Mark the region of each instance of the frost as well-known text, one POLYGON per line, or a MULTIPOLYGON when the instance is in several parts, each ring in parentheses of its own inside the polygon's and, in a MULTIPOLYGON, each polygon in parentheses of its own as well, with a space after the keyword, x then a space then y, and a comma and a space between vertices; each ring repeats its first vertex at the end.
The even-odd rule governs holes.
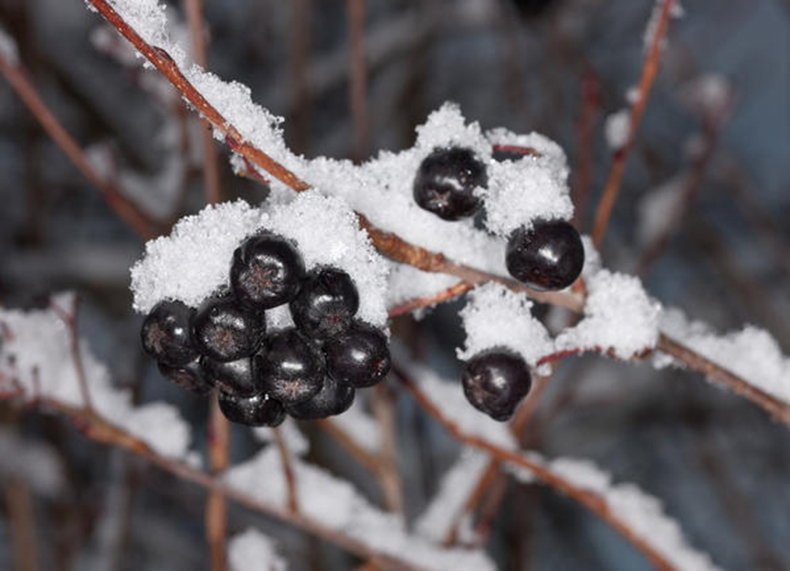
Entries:
POLYGON ((586 350, 611 350, 616 357, 625 360, 655 346, 659 333, 660 304, 648 296, 638 278, 602 269, 593 275, 586 278, 588 294, 584 310, 585 316, 577 325, 562 332, 556 339, 556 347, 558 351, 579 349, 586 350))
POLYGON ((625 108, 607 116, 604 127, 604 130, 607 143, 612 151, 618 151, 624 147, 628 139, 630 131, 630 108, 625 108))
MULTIPOLYGON (((662 331, 704 356, 736 374, 752 385, 785 402, 790 404, 790 358, 784 355, 775 339, 766 331, 749 324, 741 330, 723 335, 716 334, 710 326, 699 321, 691 321, 680 310, 672 308, 663 312, 661 320, 662 331)), ((662 368, 673 363, 671 358, 660 355, 653 360, 657 367, 662 368)))
POLYGON ((421 535, 438 543, 444 541, 448 534, 452 525, 457 518, 462 515, 467 501, 490 461, 489 455, 471 448, 464 448, 455 464, 443 475, 438 491, 426 509, 415 522, 415 529, 421 535))
MULTIPOLYGON (((80 409, 84 404, 77 369, 72 357, 70 332, 54 309, 28 311, 0 310, 0 325, 3 329, 3 343, 0 347, 0 378, 14 379, 22 386, 26 395, 32 398, 45 397, 80 409)), ((113 387, 108 369, 94 357, 86 342, 80 340, 80 355, 92 404, 97 414, 140 439, 160 454, 181 459, 186 456, 191 436, 190 427, 172 405, 157 402, 138 407, 133 406, 130 392, 113 387)), ((66 311, 71 309, 71 296, 61 294, 51 302, 66 311)))
MULTIPOLYGON (((399 516, 381 511, 374 507, 347 482, 335 477, 315 466, 295 458, 292 465, 300 511, 303 515, 362 542, 375 551, 401 559, 414 566, 427 569, 463 571, 477 571, 494 570, 494 565, 483 552, 454 548, 443 548, 407 532, 403 521, 399 516)), ((250 460, 235 466, 227 472, 225 479, 229 485, 244 490, 263 501, 286 508, 287 486, 284 478, 280 456, 274 447, 268 447, 250 460)))
POLYGON ((283 571, 287 569, 286 561, 279 555, 274 541, 256 529, 250 528, 245 531, 232 537, 228 543, 228 558, 230 569, 234 571, 246 571, 254 569, 269 571, 283 571))
POLYGON ((15 41, 1 25, 0 28, 0 57, 6 60, 10 65, 18 65, 19 61, 18 47, 15 41))
MULTIPOLYGON (((708 554, 696 550, 686 542, 679 524, 665 513, 659 500, 643 491, 635 485, 628 483, 614 484, 610 475, 588 460, 569 458, 559 458, 549 461, 543 459, 535 453, 530 453, 530 460, 540 464, 554 474, 583 490, 594 493, 603 500, 605 509, 624 524, 637 538, 655 550, 675 568, 687 571, 715 571, 719 570, 708 554)), ((534 480, 530 472, 522 469, 510 470, 520 480, 531 484, 534 480)))
POLYGON ((541 357, 553 352, 553 344, 543 324, 532 316, 531 309, 533 304, 524 293, 516 293, 497 283, 492 282, 477 288, 471 294, 468 303, 460 313, 466 333, 465 349, 457 352, 459 359, 468 360, 478 353, 497 347, 503 347, 513 350, 522 356, 529 366, 534 366, 541 357))

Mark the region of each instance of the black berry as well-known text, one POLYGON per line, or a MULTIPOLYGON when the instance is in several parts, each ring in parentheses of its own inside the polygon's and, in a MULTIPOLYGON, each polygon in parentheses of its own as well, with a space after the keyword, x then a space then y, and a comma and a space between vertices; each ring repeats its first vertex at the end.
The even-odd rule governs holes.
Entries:
POLYGON ((309 273, 298 295, 289 305, 295 324, 305 334, 314 338, 324 338, 337 335, 347 329, 359 306, 359 298, 357 290, 350 276, 344 271, 334 268, 320 268, 309 273))
POLYGON ((195 360, 182 366, 174 367, 162 362, 158 363, 158 369, 163 376, 178 386, 200 395, 204 396, 210 393, 213 389, 213 385, 205 376, 200 366, 199 362, 196 358, 195 360))
POLYGON ((263 426, 276 427, 285 420, 285 411, 281 403, 263 393, 258 394, 251 397, 239 397, 220 391, 218 399, 220 409, 226 418, 232 422, 252 426, 263 426))
POLYGON ((197 350, 193 347, 190 336, 190 321, 195 311, 179 301, 164 301, 156 305, 146 317, 141 328, 141 338, 143 347, 146 353, 158 361, 174 367, 182 366, 194 360, 198 355, 197 350))
POLYGON ((533 289, 544 290, 559 290, 569 286, 580 276, 584 263, 584 250, 580 236, 576 229, 566 221, 558 220, 536 220, 531 229, 520 228, 513 232, 508 241, 506 252, 506 265, 510 274, 533 289))
POLYGON ((306 401, 321 390, 324 379, 324 368, 320 352, 315 348, 294 329, 290 328, 276 332, 268 337, 265 342, 266 350, 253 357, 256 380, 265 392, 286 405, 291 405, 306 401))
POLYGON ((230 274, 231 288, 234 294, 241 303, 257 310, 269 309, 288 302, 296 296, 305 272, 304 263, 301 256, 294 246, 286 239, 272 234, 266 233, 248 239, 235 251, 230 274))
POLYGON ((249 397, 261 392, 261 387, 253 373, 252 360, 247 357, 232 361, 222 362, 203 356, 200 361, 201 368, 206 379, 211 383, 217 386, 223 391, 231 395, 241 397, 249 397))
POLYGON ((471 216, 481 208, 481 199, 472 193, 476 187, 487 188, 488 180, 485 165, 477 159, 471 149, 458 147, 437 148, 423 160, 419 167, 413 183, 413 197, 420 207, 433 213, 445 220, 454 221, 471 216))
POLYGON ((512 415, 518 403, 529 391, 531 384, 531 377, 528 367, 522 358, 506 349, 496 349, 478 354, 465 364, 462 379, 464 394, 473 406, 498 421, 508 420, 512 415))
POLYGON ((324 379, 322 390, 308 400, 298 404, 287 406, 287 412, 297 419, 306 420, 318 419, 340 414, 348 410, 353 402, 355 394, 355 388, 328 377, 324 379))
POLYGON ((391 362, 387 338, 380 330, 357 320, 346 333, 328 340, 324 348, 327 364, 328 373, 336 380, 358 388, 368 387, 376 384, 384 378, 390 368, 391 362))
POLYGON ((250 356, 258 349, 265 333, 265 319, 262 313, 256 313, 245 309, 230 296, 212 297, 202 304, 193 318, 193 339, 195 347, 204 355, 218 361, 230 361, 250 356))

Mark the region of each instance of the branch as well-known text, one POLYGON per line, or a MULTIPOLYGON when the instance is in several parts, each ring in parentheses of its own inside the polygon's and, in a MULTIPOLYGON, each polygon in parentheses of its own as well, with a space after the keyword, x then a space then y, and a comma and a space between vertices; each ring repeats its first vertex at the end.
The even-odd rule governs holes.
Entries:
POLYGON ((638 128, 640 124, 651 90, 658 73, 663 40, 667 30, 674 0, 664 0, 658 24, 649 50, 646 55, 640 80, 637 98, 630 110, 628 138, 623 146, 615 152, 609 174, 595 218, 592 236, 595 247, 600 250, 612 211, 619 192, 621 182, 624 174, 626 161, 634 145, 638 128))
MULTIPOLYGON (((209 550, 212 571, 224 571, 226 567, 226 560, 225 545, 227 534, 227 507, 223 493, 212 490, 206 499, 205 516, 205 532, 209 550)), ((208 448, 211 471, 216 477, 220 477, 229 465, 229 444, 230 426, 219 407, 218 396, 215 392, 210 399, 210 407, 208 433, 208 448)))
POLYGON ((346 0, 346 9, 348 26, 350 31, 350 75, 351 87, 349 91, 350 103, 353 118, 354 144, 354 154, 360 161, 368 154, 370 125, 367 97, 367 76, 366 47, 364 34, 365 20, 365 0, 346 0))
POLYGON ((294 513, 298 512, 298 499, 297 497, 295 476, 291 462, 291 457, 284 438, 279 428, 275 427, 272 430, 274 436, 274 440, 279 452, 282 464, 284 475, 284 479, 287 485, 288 505, 288 509, 294 513))

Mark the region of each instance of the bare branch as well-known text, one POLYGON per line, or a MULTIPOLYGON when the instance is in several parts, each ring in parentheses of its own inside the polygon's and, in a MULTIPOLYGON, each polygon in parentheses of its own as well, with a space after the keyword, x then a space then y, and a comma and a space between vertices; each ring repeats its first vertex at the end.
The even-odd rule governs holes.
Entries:
POLYGON ((298 510, 298 500, 296 482, 295 476, 291 460, 290 452, 287 447, 286 443, 279 428, 275 427, 272 431, 274 435, 274 440, 279 452, 282 464, 284 475, 284 479, 287 485, 288 503, 288 507, 290 511, 296 513, 298 510))

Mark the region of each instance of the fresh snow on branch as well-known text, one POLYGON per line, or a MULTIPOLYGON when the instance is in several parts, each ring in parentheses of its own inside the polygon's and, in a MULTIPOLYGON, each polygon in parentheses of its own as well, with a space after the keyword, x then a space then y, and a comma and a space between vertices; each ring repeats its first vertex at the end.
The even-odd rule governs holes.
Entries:
MULTIPOLYGON (((53 309, 27 311, 0 309, 0 382, 4 384, 13 381, 19 384, 28 398, 48 398, 80 409, 85 405, 80 387, 80 376, 72 355, 71 332, 60 316, 71 311, 73 304, 72 294, 61 294, 50 302, 60 309, 60 314, 53 309)), ((173 405, 160 402, 135 407, 132 403, 131 392, 114 387, 108 368, 97 360, 84 340, 80 340, 79 349, 88 391, 96 413, 144 442, 159 454, 184 460, 192 457, 188 453, 192 430, 173 405)))
POLYGON ((284 558, 278 553, 276 545, 273 540, 254 528, 250 528, 245 531, 234 536, 228 541, 228 558, 229 566, 232 571, 248 571, 252 570, 271 571, 286 571, 288 567, 284 558))

